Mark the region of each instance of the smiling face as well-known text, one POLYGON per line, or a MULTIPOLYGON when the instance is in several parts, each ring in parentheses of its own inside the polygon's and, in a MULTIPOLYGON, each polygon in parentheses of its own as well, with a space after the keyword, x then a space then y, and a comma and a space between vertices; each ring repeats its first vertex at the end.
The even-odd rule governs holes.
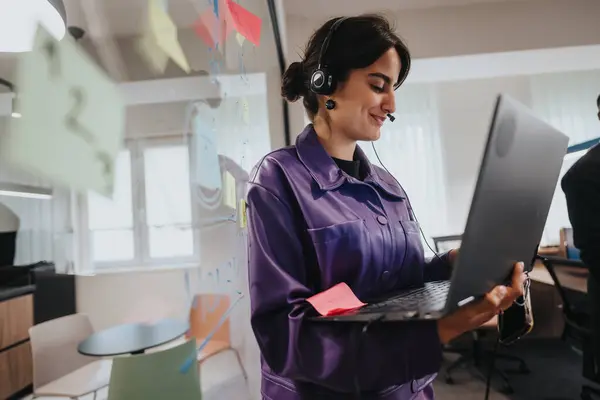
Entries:
POLYGON ((328 111, 332 130, 341 133, 349 139, 356 141, 374 141, 380 137, 380 129, 387 118, 387 114, 395 112, 395 103, 394 90, 401 68, 400 58, 395 48, 390 48, 376 61, 368 67, 351 71, 347 80, 341 84, 333 95, 325 99, 331 98, 337 103, 334 110, 328 111))

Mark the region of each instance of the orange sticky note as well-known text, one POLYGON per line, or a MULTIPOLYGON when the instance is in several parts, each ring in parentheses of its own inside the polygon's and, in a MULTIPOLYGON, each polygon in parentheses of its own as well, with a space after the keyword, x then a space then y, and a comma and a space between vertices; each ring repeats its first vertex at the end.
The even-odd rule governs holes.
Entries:
POLYGON ((308 302, 323 316, 329 316, 356 309, 366 305, 358 299, 347 284, 342 282, 334 286, 327 290, 317 294, 307 299, 308 302))
POLYGON ((262 22, 260 17, 252 13, 239 4, 231 0, 227 0, 227 4, 229 11, 235 30, 256 46, 260 45, 261 26, 262 22))

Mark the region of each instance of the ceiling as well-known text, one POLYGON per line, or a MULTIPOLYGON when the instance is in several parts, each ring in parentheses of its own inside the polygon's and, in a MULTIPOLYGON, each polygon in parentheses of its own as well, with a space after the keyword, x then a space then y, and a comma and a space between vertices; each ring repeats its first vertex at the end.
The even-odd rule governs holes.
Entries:
MULTIPOLYGON (((139 34, 141 30, 148 0, 64 0, 70 25, 77 25, 85 28, 91 37, 126 36, 139 34)), ((326 16, 338 13, 349 14, 358 14, 366 12, 379 12, 442 7, 463 6, 484 3, 491 3, 525 1, 533 0, 357 0, 282 0, 287 15, 321 19, 326 16)), ((168 9, 172 19, 179 28, 191 27, 200 13, 210 7, 212 0, 162 0, 168 4, 168 9)), ((242 4, 250 10, 262 18, 268 18, 266 0, 243 0, 242 4)))
POLYGON ((286 14, 290 16, 323 19, 324 16, 330 16, 339 13, 346 15, 358 14, 368 12, 389 12, 408 10, 444 7, 465 6, 484 3, 495 3, 525 1, 533 1, 531 0, 367 0, 329 0, 325 1, 321 0, 283 0, 286 14))
MULTIPOLYGON (((63 0, 67 15, 67 25, 83 28, 86 33, 79 43, 100 65, 104 66, 111 77, 118 81, 128 80, 151 79, 153 75, 148 71, 142 72, 141 63, 136 58, 137 52, 133 42, 141 37, 146 25, 148 0, 63 0)), ((199 40, 191 28, 201 13, 213 7, 209 0, 163 0, 168 6, 168 13, 175 25, 179 28, 178 39, 193 70, 208 70, 208 66, 193 65, 192 60, 205 53, 208 47, 202 43, 198 44, 199 40)), ((15 79, 16 68, 18 53, 0 53, 0 77, 11 80, 15 79)), ((242 4, 250 11, 265 20, 269 18, 266 0, 242 0, 242 4)), ((273 51, 274 46, 269 45, 272 38, 270 27, 265 24, 262 42, 268 44, 251 50, 257 54, 263 52, 263 57, 273 51)), ((181 71, 177 68, 169 68, 161 77, 166 78, 178 75, 181 71)), ((253 66, 248 61, 245 66, 247 72, 252 72, 253 66)), ((0 85, 0 93, 6 91, 0 85)), ((273 65, 278 61, 274 56, 273 65)), ((247 54, 244 59, 249 59, 247 54)))

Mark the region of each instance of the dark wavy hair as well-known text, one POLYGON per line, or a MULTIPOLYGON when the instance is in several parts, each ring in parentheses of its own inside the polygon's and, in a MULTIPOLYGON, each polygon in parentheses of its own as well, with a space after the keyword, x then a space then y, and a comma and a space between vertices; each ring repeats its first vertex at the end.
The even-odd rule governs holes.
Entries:
MULTIPOLYGON (((401 69, 397 82, 397 87, 405 80, 409 72, 411 59, 409 51, 405 44, 395 32, 394 26, 383 16, 376 14, 365 14, 353 17, 349 17, 340 24, 332 36, 327 50, 321 63, 327 64, 330 72, 334 74, 339 83, 346 81, 351 71, 357 69, 365 68, 372 64, 391 48, 395 48, 401 60, 401 69)), ((322 46, 333 24, 342 17, 338 17, 329 20, 313 33, 307 45, 301 62, 293 62, 283 74, 281 92, 282 96, 291 102, 296 102, 301 96, 308 115, 312 121, 319 110, 318 96, 309 89, 310 78, 317 67, 322 46)))

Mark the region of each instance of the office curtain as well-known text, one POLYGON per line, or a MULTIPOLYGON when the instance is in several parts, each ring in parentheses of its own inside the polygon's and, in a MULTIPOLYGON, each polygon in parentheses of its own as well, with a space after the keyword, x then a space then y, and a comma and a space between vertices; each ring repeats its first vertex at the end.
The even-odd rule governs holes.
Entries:
MULTIPOLYGON (((569 136, 569 146, 600 137, 600 123, 597 116, 598 111, 596 103, 597 98, 600 93, 600 71, 590 71, 547 74, 532 76, 530 80, 532 100, 532 108, 537 115, 569 136)), ((561 228, 571 226, 569 221, 565 198, 561 188, 559 179, 541 242, 542 245, 559 245, 559 232, 561 228)), ((560 175, 560 179, 576 160, 571 156, 566 156, 560 175)))
MULTIPOLYGON (((39 199, 20 197, 0 196, 0 202, 3 206, 1 211, 0 219, 6 223, 10 221, 13 228, 0 226, 0 231, 7 231, 17 227, 16 251, 14 265, 24 265, 42 261, 53 261, 53 200, 39 199)), ((33 186, 50 187, 48 183, 41 180, 32 175, 3 164, 0 167, 0 182, 13 183, 33 186)))
POLYGON ((396 90, 396 109, 394 122, 386 121, 382 129, 381 138, 374 145, 377 155, 373 150, 372 143, 363 142, 359 143, 373 164, 382 165, 399 181, 407 193, 427 241, 424 246, 426 254, 430 256, 433 254, 426 244, 433 246, 432 237, 445 233, 447 225, 445 198, 445 183, 443 175, 443 162, 437 106, 432 86, 424 84, 407 84, 396 90))

